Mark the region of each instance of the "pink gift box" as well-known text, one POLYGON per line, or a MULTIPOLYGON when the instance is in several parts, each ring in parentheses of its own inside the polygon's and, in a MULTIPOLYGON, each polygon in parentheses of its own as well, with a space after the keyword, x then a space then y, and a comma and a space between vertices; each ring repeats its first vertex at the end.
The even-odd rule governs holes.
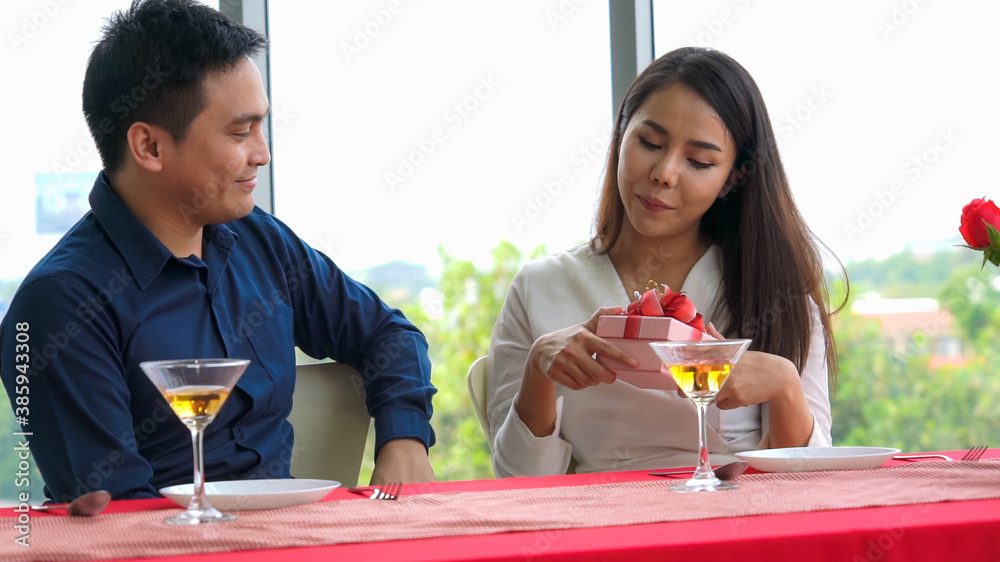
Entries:
POLYGON ((604 366, 614 371, 617 377, 637 387, 676 390, 677 386, 669 375, 661 370, 662 362, 649 345, 652 341, 689 341, 714 340, 713 337, 672 318, 661 317, 614 315, 599 316, 596 334, 617 346, 637 359, 640 365, 632 367, 611 358, 599 355, 597 359, 604 366))

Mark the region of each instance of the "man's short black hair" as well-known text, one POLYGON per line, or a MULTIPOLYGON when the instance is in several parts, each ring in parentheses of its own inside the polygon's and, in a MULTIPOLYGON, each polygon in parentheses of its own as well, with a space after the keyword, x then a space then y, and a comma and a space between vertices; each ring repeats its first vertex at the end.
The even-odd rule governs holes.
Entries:
POLYGON ((83 111, 106 170, 111 174, 117 172, 124 163, 127 130, 138 121, 165 128, 177 142, 183 140, 192 121, 204 108, 206 102, 202 84, 207 73, 232 69, 247 57, 252 57, 267 47, 266 39, 256 31, 234 22, 218 11, 193 0, 134 0, 130 8, 115 13, 107 20, 102 37, 90 56, 83 87, 83 111))

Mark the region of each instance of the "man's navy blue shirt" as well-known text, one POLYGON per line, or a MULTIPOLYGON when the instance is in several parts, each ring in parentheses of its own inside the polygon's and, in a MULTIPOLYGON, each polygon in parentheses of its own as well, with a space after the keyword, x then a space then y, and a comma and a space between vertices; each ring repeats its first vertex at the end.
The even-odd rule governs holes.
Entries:
POLYGON ((345 275, 329 258, 305 244, 285 225, 257 207, 249 216, 229 223, 205 226, 202 257, 176 258, 129 210, 101 173, 90 195, 91 209, 26 276, 0 326, 0 371, 13 408, 18 396, 30 396, 24 430, 50 497, 63 500, 93 489, 108 489, 115 498, 154 497, 160 487, 192 481, 191 436, 138 365, 147 360, 224 357, 251 359, 251 363, 204 438, 206 478, 210 480, 288 477, 293 437, 289 421, 295 373, 295 346, 314 358, 330 358, 351 365, 361 373, 376 431, 376 448, 395 438, 414 438, 433 445, 430 368, 425 337, 400 312, 385 305, 374 292, 345 275), (29 348, 19 347, 19 332, 27 333, 29 348), (16 376, 26 369, 30 375, 23 385, 16 376))

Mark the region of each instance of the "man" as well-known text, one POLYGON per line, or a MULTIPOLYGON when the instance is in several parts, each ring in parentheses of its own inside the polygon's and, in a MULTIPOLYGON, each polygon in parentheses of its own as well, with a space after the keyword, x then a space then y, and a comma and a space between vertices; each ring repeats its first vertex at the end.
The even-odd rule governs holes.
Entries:
MULTIPOLYGON (((206 479, 288 478, 293 434, 288 420, 294 383, 295 345, 314 358, 330 357, 362 371, 368 408, 375 421, 377 453, 372 483, 433 481, 427 450, 433 443, 430 368, 425 337, 396 310, 389 308, 371 290, 347 277, 333 262, 301 241, 287 226, 253 205, 257 169, 271 158, 260 128, 270 106, 258 71, 249 58, 267 47, 263 36, 192 0, 140 0, 110 19, 90 58, 83 86, 83 110, 104 164, 90 195, 91 210, 26 277, 0 327, 0 371, 13 408, 17 407, 49 496, 66 502, 97 487, 109 490, 115 498, 154 497, 162 486, 191 481, 190 435, 138 366, 145 360, 223 357, 251 359, 251 364, 204 438, 206 479)), ((329 170, 317 170, 317 178, 330 177, 329 170)))

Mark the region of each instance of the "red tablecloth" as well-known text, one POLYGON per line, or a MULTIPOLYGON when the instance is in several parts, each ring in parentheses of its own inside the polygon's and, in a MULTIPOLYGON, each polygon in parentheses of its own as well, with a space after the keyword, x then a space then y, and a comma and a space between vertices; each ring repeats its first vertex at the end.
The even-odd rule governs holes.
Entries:
MULTIPOLYGON (((510 533, 465 537, 348 544, 319 547, 237 552, 188 557, 174 557, 169 560, 273 560, 292 555, 297 560, 457 560, 642 560, 693 559, 697 556, 736 557, 742 562, 786 560, 843 561, 995 560, 1000 549, 1000 499, 816 512, 596 528, 510 533)), ((548 487, 581 484, 652 479, 644 470, 596 475, 576 475, 453 482, 406 486, 405 494, 548 487)), ((113 501, 107 512, 176 508, 168 499, 113 501)), ((326 500, 359 499, 344 490, 334 490, 326 500)), ((1000 449, 991 449, 984 458, 1000 458, 1000 449)), ((957 459, 964 451, 948 452, 957 459)), ((9 510, 2 510, 0 515, 10 515, 9 510)))

